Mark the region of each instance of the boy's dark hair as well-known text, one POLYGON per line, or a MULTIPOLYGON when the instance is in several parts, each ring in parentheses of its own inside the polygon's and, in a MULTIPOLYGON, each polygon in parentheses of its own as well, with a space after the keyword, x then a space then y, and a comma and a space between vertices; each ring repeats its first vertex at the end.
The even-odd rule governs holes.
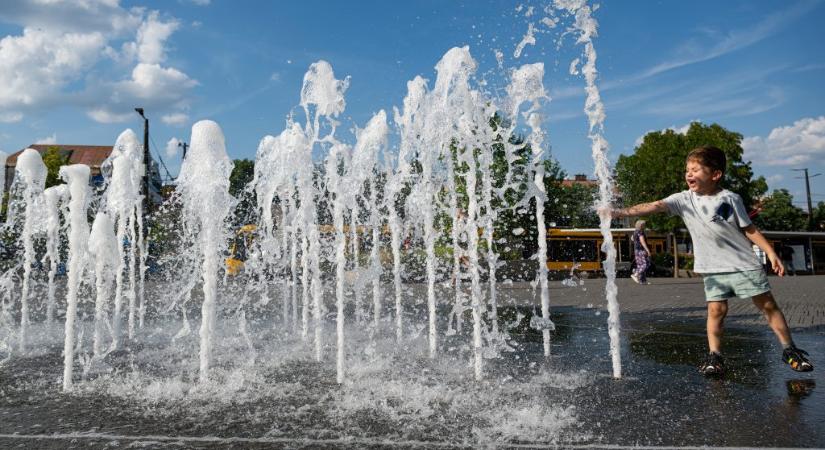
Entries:
POLYGON ((724 175, 726 167, 726 156, 722 150, 713 146, 701 146, 690 151, 685 161, 694 161, 713 170, 720 170, 724 175))

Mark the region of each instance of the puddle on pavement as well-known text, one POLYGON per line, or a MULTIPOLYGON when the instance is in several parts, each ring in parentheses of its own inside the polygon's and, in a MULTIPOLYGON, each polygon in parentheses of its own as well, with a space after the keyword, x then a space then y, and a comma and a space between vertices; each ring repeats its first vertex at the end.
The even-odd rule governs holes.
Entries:
MULTIPOLYGON (((551 317, 557 328, 551 333, 552 357, 547 361, 542 354, 541 333, 528 327, 533 308, 501 307, 500 327, 510 327, 512 351, 503 351, 486 365, 488 381, 477 383, 472 380, 466 341, 472 322, 465 321, 463 332, 444 340, 442 346, 453 348, 449 378, 435 379, 439 369, 423 358, 387 356, 386 367, 352 383, 365 385, 342 388, 335 384, 334 362, 295 361, 264 370, 223 406, 210 406, 208 395, 198 400, 162 399, 152 404, 87 388, 71 395, 59 392, 61 361, 58 347, 37 356, 13 359, 0 367, 0 434, 42 434, 96 431, 118 435, 259 436, 322 439, 366 436, 386 442, 419 441, 474 445, 487 442, 520 443, 708 446, 825 446, 825 381, 820 370, 805 375, 793 372, 779 360, 780 351, 768 327, 727 327, 724 342, 728 373, 722 380, 705 379, 695 368, 706 351, 704 319, 669 318, 666 314, 623 314, 622 319, 623 380, 611 379, 605 312, 595 308, 553 308, 551 317), (546 414, 540 420, 572 421, 549 435, 529 435, 533 410, 546 414), (381 391, 408 382, 412 394, 438 398, 420 403, 381 391), (499 403, 517 419, 491 415, 477 416, 461 408, 495 408, 499 403), (479 434, 478 428, 491 427, 490 420, 514 420, 506 429, 514 433, 479 434), (293 390, 254 390, 269 385, 295 386, 293 390), (421 372, 421 378, 399 381, 395 375, 421 372), (432 408, 425 415, 409 408, 432 408), (515 416, 521 410, 529 410, 526 417, 515 416), (341 406, 341 402, 356 402, 357 406, 341 406)), ((164 373, 162 369, 141 366, 140 353, 155 351, 147 344, 134 354, 116 354, 110 362, 118 377, 129 379, 129 368, 137 367, 148 373, 164 373)), ((794 335, 799 346, 809 350, 815 363, 822 367, 825 333, 801 330, 794 335)), ((94 442, 102 448, 111 442, 94 442)))

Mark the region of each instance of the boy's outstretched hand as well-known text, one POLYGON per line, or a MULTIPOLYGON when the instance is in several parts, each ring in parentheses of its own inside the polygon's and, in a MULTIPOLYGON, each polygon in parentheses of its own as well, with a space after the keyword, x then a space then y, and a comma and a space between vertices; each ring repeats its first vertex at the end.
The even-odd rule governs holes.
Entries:
POLYGON ((781 277, 785 275, 785 269, 781 261, 775 253, 773 253, 768 255, 768 258, 771 264, 772 269, 777 275, 781 277))

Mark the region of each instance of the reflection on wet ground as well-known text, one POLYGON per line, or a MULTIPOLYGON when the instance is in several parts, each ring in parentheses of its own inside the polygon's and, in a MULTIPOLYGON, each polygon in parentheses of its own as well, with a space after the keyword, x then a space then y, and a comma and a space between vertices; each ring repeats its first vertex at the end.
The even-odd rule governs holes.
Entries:
POLYGON ((797 331, 795 339, 799 346, 809 350, 818 370, 805 374, 794 373, 780 361, 780 350, 768 328, 728 326, 724 343, 728 372, 723 380, 706 379, 695 369, 706 350, 704 320, 653 312, 622 315, 624 380, 611 379, 605 314, 597 309, 563 308, 554 309, 553 356, 546 362, 542 354, 541 333, 529 328, 530 308, 501 308, 501 329, 510 329, 511 341, 500 341, 498 357, 487 361, 485 382, 473 382, 466 336, 470 328, 441 342, 444 356, 433 362, 424 356, 425 340, 420 335, 399 348, 391 341, 351 351, 350 379, 343 387, 335 383, 334 361, 319 363, 300 357, 289 358, 302 344, 260 331, 275 351, 258 346, 255 362, 241 361, 229 343, 213 385, 197 386, 193 341, 180 343, 180 352, 170 352, 151 342, 108 357, 103 371, 91 367, 76 393, 64 394, 59 391, 62 370, 59 346, 31 357, 13 359, 0 366, 0 447, 48 448, 141 446, 179 448, 339 447, 442 446, 472 447, 482 444, 701 446, 825 446, 825 380, 822 369, 825 334, 820 330, 797 331))

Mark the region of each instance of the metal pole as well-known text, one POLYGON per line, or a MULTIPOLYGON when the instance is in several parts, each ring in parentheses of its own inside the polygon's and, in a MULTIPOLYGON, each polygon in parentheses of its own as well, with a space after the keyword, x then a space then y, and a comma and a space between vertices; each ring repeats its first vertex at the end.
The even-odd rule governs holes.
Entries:
POLYGON ((149 195, 149 178, 151 157, 149 151, 149 122, 144 113, 144 109, 140 107, 133 108, 144 120, 143 156, 143 160, 144 170, 142 182, 143 204, 142 213, 145 220, 148 211, 149 195))
POLYGON ((675 230, 672 234, 673 238, 673 247, 674 265, 673 278, 679 278, 678 249, 677 236, 675 230))
POLYGON ((149 182, 149 176, 151 168, 150 164, 151 160, 149 149, 149 120, 144 116, 144 124, 143 161, 144 165, 143 184, 143 191, 144 197, 143 210, 144 220, 147 215, 149 208, 150 197, 149 182))
POLYGON ((811 236, 809 236, 808 239, 808 247, 806 250, 808 253, 809 258, 808 259, 808 264, 809 262, 811 268, 810 271, 811 275, 815 275, 816 274, 815 270, 814 261, 813 241, 811 236))
POLYGON ((803 171, 804 175, 806 190, 807 201, 808 217, 808 230, 813 231, 814 227, 813 212, 811 195, 810 188, 809 178, 812 178, 821 175, 820 173, 815 174, 809 177, 808 171, 807 167, 803 169, 791 169, 797 171, 803 171))
POLYGON ((810 186, 809 182, 808 169, 805 167, 804 172, 807 199, 808 219, 808 230, 811 231, 813 227, 812 200, 811 200, 810 186))

